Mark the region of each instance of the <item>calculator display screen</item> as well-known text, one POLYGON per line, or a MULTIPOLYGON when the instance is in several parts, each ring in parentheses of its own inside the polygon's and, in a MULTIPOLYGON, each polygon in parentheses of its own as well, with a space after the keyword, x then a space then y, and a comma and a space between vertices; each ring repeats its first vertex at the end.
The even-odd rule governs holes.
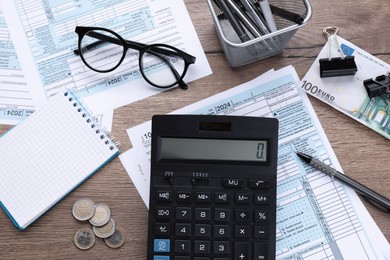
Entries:
POLYGON ((239 140, 217 139, 205 139, 183 138, 173 138, 161 137, 161 159, 194 160, 216 160, 239 161, 267 162, 267 148, 268 142, 265 140, 239 140))

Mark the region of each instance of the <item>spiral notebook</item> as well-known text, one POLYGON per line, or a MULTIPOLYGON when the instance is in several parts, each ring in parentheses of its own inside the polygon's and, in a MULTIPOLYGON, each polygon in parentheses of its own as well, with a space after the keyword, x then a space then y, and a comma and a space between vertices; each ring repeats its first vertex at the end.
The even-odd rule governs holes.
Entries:
POLYGON ((18 125, 0 137, 0 205, 19 229, 23 230, 99 169, 116 156, 119 152, 118 145, 112 136, 96 123, 93 117, 82 103, 71 90, 56 94, 47 103, 18 125))

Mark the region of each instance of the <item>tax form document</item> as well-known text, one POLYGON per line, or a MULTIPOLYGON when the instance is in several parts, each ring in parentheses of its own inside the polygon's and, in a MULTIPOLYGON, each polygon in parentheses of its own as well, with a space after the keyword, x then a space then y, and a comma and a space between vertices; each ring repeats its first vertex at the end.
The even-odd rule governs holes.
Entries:
POLYGON ((350 117, 370 128, 390 140, 390 98, 390 94, 387 94, 387 99, 381 96, 370 99, 363 84, 364 80, 375 78, 378 76, 390 73, 390 65, 379 59, 355 45, 339 36, 336 36, 341 48, 346 55, 355 57, 355 61, 358 69, 355 75, 351 76, 324 78, 320 78, 320 72, 319 59, 327 57, 331 45, 331 52, 334 56, 339 57, 337 44, 330 45, 329 41, 325 45, 301 82, 301 88, 311 95, 317 98, 350 117))
MULTIPOLYGON (((0 88, 0 124, 4 124, 15 125, 21 122, 35 111, 34 104, 30 90, 27 84, 17 56, 16 51, 7 26, 2 10, 0 8, 0 88)), ((96 121, 105 126, 106 129, 111 130, 113 117, 113 110, 109 111, 105 111, 97 114, 94 117, 96 121)))
MULTIPOLYGON (((295 151, 310 151, 315 156, 330 164, 338 170, 341 168, 325 134, 306 94, 299 90, 299 79, 294 68, 290 66, 246 83, 173 112, 171 114, 198 114, 273 117, 279 119, 279 143, 277 193, 277 229, 276 254, 278 259, 387 259, 390 255, 390 245, 377 226, 354 191, 324 174, 304 164, 295 153, 295 151)), ((125 167, 133 172, 129 173, 133 180, 132 174, 142 174, 145 181, 148 180, 148 167, 145 163, 150 155, 150 121, 128 130, 134 151, 123 154, 120 158, 125 167), (139 166, 134 166, 135 162, 132 157, 140 162, 139 166)), ((142 186, 136 188, 142 190, 142 186)))
POLYGON ((10 37, 9 31, 5 21, 3 13, 0 8, 0 124, 4 124, 15 125, 19 123, 33 112, 34 112, 34 104, 23 73, 14 48, 13 43, 10 37))
POLYGON ((73 51, 77 49, 78 37, 75 31, 75 26, 87 26, 104 27, 115 31, 125 39, 146 43, 165 43, 174 46, 187 52, 196 57, 196 63, 190 66, 183 81, 188 82, 210 74, 211 70, 186 8, 182 0, 108 0, 104 1, 80 0, 43 1, 39 0, 2 0, 0 3, 3 9, 7 24, 12 24, 11 33, 24 72, 35 103, 39 105, 45 103, 48 98, 64 87, 76 87, 76 91, 94 111, 100 112, 110 110, 164 91, 148 85, 139 72, 138 59, 138 54, 130 50, 122 64, 115 71, 108 73, 100 73, 90 70, 73 51))
MULTIPOLYGON (((12 40, 2 11, 0 8, 0 88, 0 124, 4 124, 15 125, 21 122, 35 111, 34 106, 34 102, 29 87, 28 87, 12 40)), ((94 117, 96 121, 105 126, 106 129, 111 130, 113 117, 113 110, 109 111, 104 111, 95 115, 94 117)))

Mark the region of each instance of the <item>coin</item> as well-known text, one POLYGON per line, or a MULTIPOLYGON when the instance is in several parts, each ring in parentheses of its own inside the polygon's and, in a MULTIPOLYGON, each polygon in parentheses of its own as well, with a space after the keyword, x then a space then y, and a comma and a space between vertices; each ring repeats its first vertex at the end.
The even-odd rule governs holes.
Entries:
POLYGON ((90 248, 94 245, 95 241, 95 236, 93 232, 90 228, 82 228, 77 231, 74 238, 75 245, 79 248, 85 250, 90 248))
POLYGON ((108 206, 104 204, 96 204, 95 207, 95 211, 93 215, 89 220, 89 221, 93 226, 97 226, 99 227, 104 225, 107 224, 110 219, 111 215, 111 214, 110 210, 108 206))
POLYGON ((74 217, 79 220, 82 221, 90 219, 93 215, 95 211, 95 206, 92 200, 88 198, 81 198, 74 203, 72 211, 74 217))
POLYGON ((95 226, 93 226, 93 230, 96 236, 100 238, 106 238, 112 235, 115 231, 115 222, 113 218, 111 218, 108 223, 103 226, 99 227, 95 226))
POLYGON ((104 240, 107 245, 112 248, 118 248, 123 245, 126 239, 125 234, 122 229, 117 227, 115 230, 114 234, 109 237, 105 238, 104 240))

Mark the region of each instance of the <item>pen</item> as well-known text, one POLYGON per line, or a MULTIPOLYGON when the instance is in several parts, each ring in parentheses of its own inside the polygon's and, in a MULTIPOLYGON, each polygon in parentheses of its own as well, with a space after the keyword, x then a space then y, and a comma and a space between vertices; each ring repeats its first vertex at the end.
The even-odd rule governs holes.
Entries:
POLYGON ((254 23, 244 11, 240 9, 240 6, 232 0, 226 0, 229 6, 237 16, 238 18, 242 23, 256 38, 262 36, 261 33, 257 27, 254 23))
POLYGON ((297 155, 306 162, 322 172, 326 174, 339 180, 345 184, 349 186, 362 195, 383 206, 388 210, 390 210, 390 200, 372 190, 338 171, 325 164, 309 155, 300 152, 296 152, 297 155))
POLYGON ((243 27, 240 23, 235 15, 224 0, 215 0, 219 7, 223 12, 226 17, 229 21, 235 31, 242 42, 245 42, 250 40, 250 38, 243 27))
POLYGON ((250 17, 257 26, 263 35, 267 34, 269 33, 269 29, 267 28, 266 23, 263 19, 262 15, 259 13, 254 5, 251 1, 252 0, 240 0, 242 5, 250 17))
POLYGON ((270 28, 271 32, 277 31, 277 28, 275 22, 273 18, 272 13, 268 0, 259 0, 259 5, 261 9, 263 15, 266 21, 269 28, 270 28))
POLYGON ((296 23, 300 25, 301 24, 304 22, 304 17, 300 15, 289 11, 278 7, 276 6, 270 5, 270 6, 272 13, 285 19, 296 23))

